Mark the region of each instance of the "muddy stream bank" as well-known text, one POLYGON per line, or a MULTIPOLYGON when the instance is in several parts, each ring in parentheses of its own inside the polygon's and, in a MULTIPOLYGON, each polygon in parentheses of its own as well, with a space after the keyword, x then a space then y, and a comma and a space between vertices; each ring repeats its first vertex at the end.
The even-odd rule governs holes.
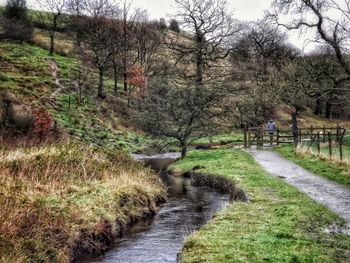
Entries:
POLYGON ((135 159, 142 161, 147 165, 159 172, 159 176, 167 187, 168 198, 167 202, 161 205, 159 211, 156 216, 136 223, 122 239, 116 240, 113 248, 102 256, 88 262, 103 262, 107 263, 116 262, 134 263, 159 262, 177 262, 177 255, 181 250, 185 237, 205 224, 217 212, 229 205, 232 199, 232 194, 222 193, 206 186, 193 186, 201 184, 195 183, 190 178, 181 176, 172 176, 164 170, 180 156, 175 153, 168 154, 151 156, 139 155, 134 155, 135 159))

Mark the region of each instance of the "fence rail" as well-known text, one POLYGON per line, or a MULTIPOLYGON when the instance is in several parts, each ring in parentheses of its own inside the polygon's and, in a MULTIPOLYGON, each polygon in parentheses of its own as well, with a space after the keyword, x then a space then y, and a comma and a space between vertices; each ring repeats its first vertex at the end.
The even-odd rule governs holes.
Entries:
POLYGON ((271 134, 262 127, 254 127, 244 128, 244 144, 245 148, 249 148, 253 145, 260 147, 264 146, 264 144, 276 145, 285 144, 294 144, 296 148, 299 145, 306 143, 309 148, 314 146, 317 146, 318 155, 321 151, 321 144, 327 144, 329 155, 331 159, 333 155, 333 148, 336 147, 339 154, 340 161, 344 159, 343 148, 344 144, 343 140, 346 135, 346 128, 342 127, 338 125, 337 127, 316 127, 300 128, 296 130, 283 130, 277 129, 271 134))

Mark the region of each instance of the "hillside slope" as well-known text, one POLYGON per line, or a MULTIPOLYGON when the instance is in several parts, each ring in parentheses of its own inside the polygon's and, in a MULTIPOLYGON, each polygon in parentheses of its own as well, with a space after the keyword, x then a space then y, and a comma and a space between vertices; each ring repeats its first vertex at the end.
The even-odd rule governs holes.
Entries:
POLYGON ((163 201, 166 196, 163 186, 156 175, 130 158, 127 151, 139 151, 144 145, 145 139, 142 133, 132 128, 126 118, 129 112, 124 94, 115 95, 110 80, 106 81, 107 100, 98 100, 95 95, 96 75, 90 71, 88 82, 79 101, 79 91, 74 84, 78 61, 74 57, 60 55, 48 56, 48 51, 33 44, 2 41, 0 47, 0 123, 1 129, 0 144, 0 262, 69 262, 82 259, 86 255, 102 252, 112 244, 112 239, 121 234, 124 228, 141 217, 155 213, 159 202, 163 201), (31 129, 27 124, 33 120, 33 110, 41 108, 47 110, 53 119, 51 128, 59 131, 53 138, 36 138, 31 129), (9 102, 9 109, 4 110, 9 102))
POLYGON ((115 95, 111 87, 111 81, 107 80, 106 84, 107 100, 97 100, 95 94, 96 76, 92 71, 89 76, 89 85, 84 88, 81 101, 78 101, 79 91, 74 85, 75 75, 77 71, 77 60, 71 57, 56 55, 49 57, 48 51, 37 46, 25 43, 21 44, 10 42, 0 42, 0 92, 2 92, 2 100, 6 97, 10 98, 17 111, 17 115, 29 114, 31 108, 44 107, 49 111, 62 129, 68 133, 83 140, 83 141, 108 148, 125 149, 138 152, 138 146, 143 147, 144 138, 141 133, 130 126, 130 122, 126 121, 129 111, 125 97, 121 94, 115 95), (60 80, 58 86, 56 80, 60 80))

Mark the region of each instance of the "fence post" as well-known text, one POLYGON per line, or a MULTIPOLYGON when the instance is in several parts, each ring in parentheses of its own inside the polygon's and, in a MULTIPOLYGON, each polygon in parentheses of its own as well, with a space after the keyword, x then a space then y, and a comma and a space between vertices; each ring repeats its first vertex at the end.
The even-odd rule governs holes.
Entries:
POLYGON ((310 147, 312 147, 314 138, 313 133, 313 126, 311 126, 310 131, 310 142, 308 148, 309 151, 310 147))
POLYGON ((279 133, 279 129, 277 129, 277 133, 276 138, 277 136, 277 142, 276 143, 278 147, 279 144, 280 137, 279 133))
POLYGON ((248 146, 250 149, 251 145, 251 131, 252 130, 248 129, 248 146))
POLYGON ((324 124, 323 129, 323 143, 326 143, 326 129, 324 124))
POLYGON ((346 132, 346 131, 345 127, 343 132, 342 133, 340 129, 339 140, 339 148, 340 160, 343 161, 343 139, 346 132))
POLYGON ((330 159, 332 159, 332 141, 331 134, 332 136, 331 132, 328 132, 328 140, 329 154, 330 159))
POLYGON ((260 129, 260 127, 257 131, 257 148, 261 148, 263 145, 263 129, 260 129))
POLYGON ((339 124, 337 124, 336 131, 336 142, 339 142, 340 132, 340 128, 339 124))
POLYGON ((318 156, 320 155, 320 149, 321 151, 320 144, 320 132, 318 132, 317 135, 317 142, 318 156))

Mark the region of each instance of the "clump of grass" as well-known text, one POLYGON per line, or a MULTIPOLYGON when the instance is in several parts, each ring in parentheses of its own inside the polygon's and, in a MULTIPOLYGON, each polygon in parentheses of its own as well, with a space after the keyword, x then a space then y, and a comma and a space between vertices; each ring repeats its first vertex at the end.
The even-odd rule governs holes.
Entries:
POLYGON ((331 160, 326 153, 321 153, 321 155, 317 157, 316 151, 311 148, 303 146, 302 147, 298 147, 296 151, 294 151, 293 146, 284 146, 277 148, 277 151, 287 158, 293 161, 306 169, 311 171, 318 175, 326 177, 337 182, 345 185, 350 186, 350 165, 348 160, 340 161, 335 155, 331 160))
POLYGON ((239 202, 234 203, 225 210, 217 214, 209 223, 186 239, 180 257, 180 262, 320 262, 349 262, 350 237, 340 234, 325 233, 324 228, 332 224, 344 224, 344 222, 326 208, 316 203, 295 188, 278 178, 269 175, 256 163, 250 154, 241 150, 226 149, 224 150, 200 151, 191 151, 186 158, 179 161, 171 168, 178 172, 191 170, 195 166, 202 167, 199 172, 221 176, 231 180, 248 193, 250 201, 249 203, 239 202))
POLYGON ((68 262, 81 253, 97 252, 104 247, 98 247, 102 240, 94 244, 92 237, 102 235, 109 235, 113 237, 120 229, 134 218, 142 216, 147 213, 154 213, 157 201, 163 199, 165 195, 162 185, 157 177, 137 163, 132 160, 123 152, 115 153, 104 151, 75 143, 57 145, 14 149, 0 148, 0 259, 5 262, 68 262), (95 249, 86 249, 86 243, 95 249))

